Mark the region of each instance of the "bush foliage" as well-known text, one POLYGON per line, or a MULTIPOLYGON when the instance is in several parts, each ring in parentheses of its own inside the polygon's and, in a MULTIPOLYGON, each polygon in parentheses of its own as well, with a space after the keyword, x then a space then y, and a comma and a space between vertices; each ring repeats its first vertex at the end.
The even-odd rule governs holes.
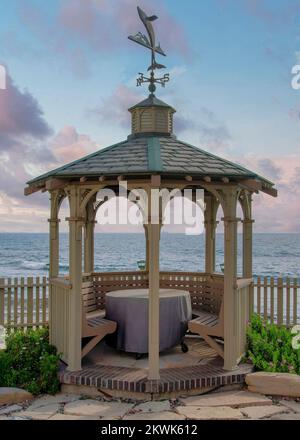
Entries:
POLYGON ((256 370, 260 370, 268 372, 282 372, 300 374, 300 349, 296 350, 292 347, 292 340, 293 336, 290 330, 283 326, 278 326, 274 324, 264 323, 262 319, 257 315, 253 315, 247 333, 247 342, 248 346, 247 351, 247 356, 252 362, 256 370))
POLYGON ((55 347, 49 344, 49 335, 47 329, 35 329, 37 330, 19 331, 13 332, 6 337, 6 349, 0 352, 0 386, 17 387, 23 388, 35 395, 43 393, 54 394, 59 390, 58 370, 59 366, 59 358, 55 347))

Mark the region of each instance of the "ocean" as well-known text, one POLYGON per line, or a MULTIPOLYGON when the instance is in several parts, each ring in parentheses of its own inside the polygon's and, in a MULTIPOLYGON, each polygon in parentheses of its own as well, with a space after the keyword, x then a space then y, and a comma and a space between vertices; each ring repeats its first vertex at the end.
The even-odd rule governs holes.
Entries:
MULTIPOLYGON (((0 233, 0 277, 43 276, 48 275, 48 255, 49 251, 48 234, 12 233, 0 233)), ((254 234, 253 241, 253 270, 254 276, 300 276, 300 234, 254 234)), ((145 251, 145 239, 143 234, 106 234, 97 233, 95 237, 95 271, 118 271, 137 270, 137 261, 144 259, 145 251)), ((171 234, 163 233, 161 239, 161 251, 160 264, 161 270, 188 271, 204 271, 204 260, 205 256, 204 235, 195 236, 180 234, 171 234)), ((60 274, 68 273, 68 234, 64 233, 60 235, 60 274)), ((220 265, 224 262, 223 251, 223 234, 217 234, 216 247, 216 269, 220 272, 220 265)), ((238 273, 242 274, 242 235, 238 235, 238 273)))

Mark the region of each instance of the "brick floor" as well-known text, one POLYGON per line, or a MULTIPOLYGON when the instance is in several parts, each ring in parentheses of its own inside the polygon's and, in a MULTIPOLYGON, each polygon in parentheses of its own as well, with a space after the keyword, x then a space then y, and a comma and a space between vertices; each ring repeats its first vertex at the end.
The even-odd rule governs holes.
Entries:
POLYGON ((63 366, 60 372, 60 379, 63 384, 85 385, 104 389, 113 390, 135 392, 160 393, 165 393, 177 391, 185 391, 223 385, 238 384, 244 383, 245 375, 252 371, 252 366, 248 364, 240 364, 238 369, 230 372, 222 370, 223 360, 217 357, 210 360, 204 365, 197 365, 188 367, 172 368, 165 368, 160 370, 161 379, 157 381, 149 381, 147 378, 147 369, 111 366, 98 364, 93 366, 84 366, 81 371, 73 372, 68 372, 63 366))

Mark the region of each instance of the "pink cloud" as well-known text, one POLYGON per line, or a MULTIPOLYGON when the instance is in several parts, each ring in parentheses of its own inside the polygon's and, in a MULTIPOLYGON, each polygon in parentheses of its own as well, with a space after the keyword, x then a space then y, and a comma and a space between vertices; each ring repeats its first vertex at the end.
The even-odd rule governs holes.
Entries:
MULTIPOLYGON (((144 30, 136 12, 136 6, 141 4, 135 0, 61 0, 56 16, 50 17, 42 9, 24 2, 18 6, 18 12, 23 24, 32 32, 38 43, 35 48, 30 48, 31 55, 44 58, 49 50, 55 54, 57 61, 70 68, 73 74, 81 79, 90 75, 90 66, 91 52, 101 53, 105 54, 112 51, 119 51, 128 46, 127 36, 140 30, 144 30)), ((154 8, 160 17, 160 21, 157 31, 166 51, 176 53, 185 57, 189 55, 189 47, 184 29, 179 24, 161 2, 155 1, 145 1, 143 6, 151 14, 154 8)), ((17 41, 15 35, 10 32, 10 36, 6 35, 11 51, 19 56, 29 50, 21 41, 17 41)))
POLYGON ((59 163, 62 164, 75 160, 88 154, 99 149, 96 145, 88 136, 83 134, 79 134, 75 128, 71 126, 64 126, 60 131, 53 139, 50 144, 50 147, 55 155, 59 163))
POLYGON ((268 178, 274 182, 278 192, 278 197, 274 198, 262 193, 253 197, 254 201, 254 206, 255 230, 261 232, 300 232, 300 181, 299 177, 300 163, 300 154, 293 155, 270 158, 256 157, 249 157, 244 160, 244 165, 268 178))
POLYGON ((29 136, 40 139, 43 139, 51 134, 51 130, 37 101, 28 91, 21 91, 14 83, 9 75, 7 75, 7 88, 4 90, 0 90, 0 149, 4 149, 5 145, 1 143, 1 137, 12 137, 29 136))
MULTIPOLYGON (((13 81, 8 74, 6 90, 0 90, 0 191, 2 195, 2 203, 8 208, 6 201, 10 199, 14 203, 18 203, 22 206, 27 206, 28 200, 23 197, 25 182, 42 173, 78 158, 96 150, 96 145, 88 136, 78 133, 74 127, 64 127, 56 136, 52 137, 52 131, 38 102, 29 91, 22 91, 13 81)), ((47 205, 47 198, 37 195, 29 206, 47 205)))
POLYGON ((143 26, 138 17, 136 10, 137 5, 141 6, 150 16, 154 11, 159 17, 159 24, 157 27, 158 34, 166 48, 171 51, 186 56, 189 52, 188 42, 183 28, 172 16, 161 1, 156 0, 140 2, 136 0, 124 0, 120 1, 112 0, 64 0, 58 15, 60 24, 67 30, 74 34, 83 38, 95 49, 107 51, 113 48, 116 49, 123 46, 126 41, 124 37, 139 31, 145 32, 143 26))
POLYGON ((133 34, 139 31, 145 32, 136 10, 137 5, 142 6, 148 14, 156 13, 160 19, 156 27, 158 35, 163 47, 167 53, 175 53, 181 56, 187 57, 190 51, 187 37, 184 29, 171 14, 160 0, 145 0, 141 4, 136 0, 62 0, 59 4, 59 8, 55 16, 50 17, 41 8, 31 6, 27 3, 19 5, 19 15, 23 24, 32 32, 36 39, 41 56, 44 57, 45 48, 51 51, 79 77, 87 76, 89 72, 91 53, 104 54, 112 52, 120 52, 125 47, 129 48, 130 44, 127 39, 128 35, 133 34))
POLYGON ((130 89, 130 88, 124 85, 119 85, 113 92, 111 95, 103 99, 102 100, 99 106, 89 111, 90 115, 97 118, 104 122, 115 124, 119 124, 123 127, 129 129, 130 125, 130 115, 128 111, 128 108, 134 105, 138 102, 145 98, 130 89))
MULTIPOLYGON (((239 0, 239 6, 241 6, 247 14, 252 16, 256 18, 262 22, 266 24, 271 28, 278 30, 278 26, 285 26, 294 24, 295 17, 300 11, 300 5, 298 0, 292 0, 279 2, 275 2, 271 0, 239 0)), ((224 8, 229 6, 236 7, 236 2, 231 0, 218 0, 219 4, 224 8)))

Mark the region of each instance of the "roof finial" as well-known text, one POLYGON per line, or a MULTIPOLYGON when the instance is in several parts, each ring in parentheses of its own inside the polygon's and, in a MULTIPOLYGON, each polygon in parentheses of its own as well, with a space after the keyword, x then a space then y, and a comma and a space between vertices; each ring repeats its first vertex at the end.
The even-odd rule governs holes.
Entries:
POLYGON ((163 77, 157 78, 155 76, 155 70, 165 68, 165 66, 156 62, 156 53, 165 56, 167 56, 160 46, 160 44, 156 45, 155 34, 153 27, 152 22, 158 18, 156 15, 151 16, 147 16, 145 12, 139 7, 137 7, 138 12, 139 16, 145 27, 148 33, 148 37, 140 32, 133 36, 129 36, 128 38, 133 41, 151 50, 151 64, 148 69, 150 72, 150 77, 146 77, 143 73, 139 73, 139 76, 137 80, 137 86, 140 86, 144 83, 149 83, 149 87, 150 95, 153 96, 156 89, 156 85, 154 84, 159 84, 165 87, 165 85, 169 80, 169 74, 165 74, 163 77))

